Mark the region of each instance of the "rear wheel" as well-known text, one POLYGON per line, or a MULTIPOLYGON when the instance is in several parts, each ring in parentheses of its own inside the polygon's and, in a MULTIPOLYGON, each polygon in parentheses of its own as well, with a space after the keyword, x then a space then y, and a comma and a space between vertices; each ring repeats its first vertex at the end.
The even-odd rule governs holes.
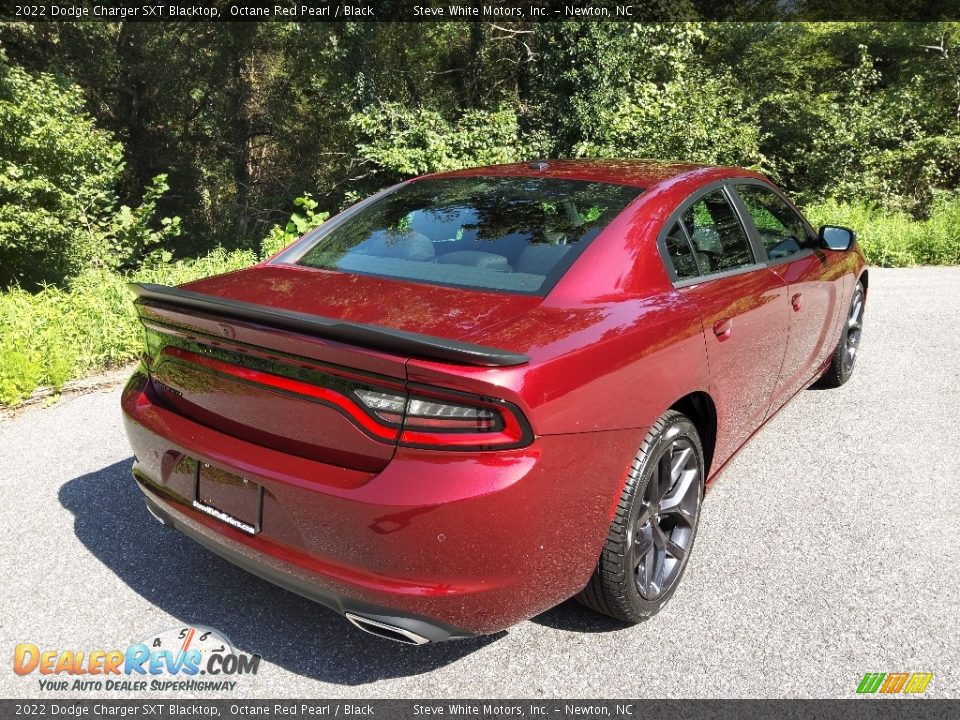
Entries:
POLYGON ((634 623, 642 621, 657 613, 667 602, 675 591, 685 569, 696 535, 703 493, 704 475, 703 451, 696 428, 686 416, 671 410, 664 414, 650 430, 633 462, 596 569, 588 585, 577 597, 580 602, 594 610, 622 621, 634 623))
POLYGON ((825 387, 838 387, 844 384, 852 375, 857 357, 861 337, 864 311, 865 289, 860 281, 855 288, 838 344, 834 352, 830 366, 821 379, 820 384, 825 387))

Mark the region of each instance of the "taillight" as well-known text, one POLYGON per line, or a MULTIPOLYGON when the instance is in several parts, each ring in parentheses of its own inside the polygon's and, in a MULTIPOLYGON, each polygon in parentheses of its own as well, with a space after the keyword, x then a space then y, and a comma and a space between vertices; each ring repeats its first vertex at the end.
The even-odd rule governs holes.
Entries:
POLYGON ((484 398, 451 398, 427 388, 419 388, 408 396, 363 388, 355 390, 354 394, 373 415, 386 425, 401 428, 399 444, 406 446, 439 449, 473 450, 480 449, 505 449, 527 445, 532 439, 532 432, 517 408, 506 402, 484 398))
POLYGON ((520 409, 506 401, 420 385, 404 387, 402 381, 370 376, 331 366, 314 366, 279 354, 260 355, 200 344, 192 339, 161 334, 147 329, 147 346, 150 354, 146 359, 152 372, 163 363, 171 361, 198 365, 211 372, 320 403, 337 410, 367 435, 382 442, 420 448, 462 450, 509 449, 527 446, 533 439, 532 432, 520 409))

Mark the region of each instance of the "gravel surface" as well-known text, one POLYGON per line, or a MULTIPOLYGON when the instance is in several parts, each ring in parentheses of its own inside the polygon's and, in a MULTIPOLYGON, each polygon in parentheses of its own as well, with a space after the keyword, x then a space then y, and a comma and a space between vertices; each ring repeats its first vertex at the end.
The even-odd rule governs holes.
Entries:
POLYGON ((37 675, 17 677, 9 665, 15 643, 78 649, 116 648, 173 625, 200 624, 220 629, 241 649, 264 658, 258 676, 242 680, 236 695, 272 697, 850 697, 864 672, 933 671, 927 696, 960 697, 960 380, 960 268, 873 269, 861 355, 854 378, 840 390, 803 392, 744 449, 707 495, 697 547, 681 587, 666 610, 642 626, 623 628, 569 602, 498 636, 413 649, 365 636, 331 612, 243 572, 151 519, 129 475, 131 459, 120 421, 117 387, 62 399, 52 407, 31 409, 0 423, 0 577, 0 647, 6 659, 0 668, 0 697, 38 697, 37 675))

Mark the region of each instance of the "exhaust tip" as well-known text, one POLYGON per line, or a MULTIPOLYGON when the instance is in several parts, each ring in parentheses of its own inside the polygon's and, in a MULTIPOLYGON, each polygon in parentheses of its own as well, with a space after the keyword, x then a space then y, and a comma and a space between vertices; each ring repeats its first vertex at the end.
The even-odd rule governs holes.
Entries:
POLYGON ((386 639, 410 645, 421 645, 429 643, 429 639, 409 630, 393 625, 361 616, 347 611, 344 616, 352 624, 364 632, 386 639))
POLYGON ((148 511, 157 521, 163 525, 168 527, 172 527, 172 525, 155 507, 150 501, 146 501, 146 506, 148 511))

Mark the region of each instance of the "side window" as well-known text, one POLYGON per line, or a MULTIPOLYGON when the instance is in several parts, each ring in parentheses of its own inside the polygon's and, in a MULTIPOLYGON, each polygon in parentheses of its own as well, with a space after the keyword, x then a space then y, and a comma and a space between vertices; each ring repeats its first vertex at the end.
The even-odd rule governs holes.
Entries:
POLYGON ((678 280, 697 277, 700 273, 697 260, 688 241, 686 234, 679 223, 675 223, 665 240, 665 245, 676 274, 678 280))
POLYGON ((753 264, 755 260, 752 249, 745 232, 736 214, 722 191, 718 190, 701 198, 683 214, 682 221, 692 242, 701 273, 705 275, 722 272, 753 264))
POLYGON ((769 258, 773 260, 788 257, 814 246, 800 217, 786 202, 769 189, 754 185, 739 185, 737 191, 751 218, 769 258))

